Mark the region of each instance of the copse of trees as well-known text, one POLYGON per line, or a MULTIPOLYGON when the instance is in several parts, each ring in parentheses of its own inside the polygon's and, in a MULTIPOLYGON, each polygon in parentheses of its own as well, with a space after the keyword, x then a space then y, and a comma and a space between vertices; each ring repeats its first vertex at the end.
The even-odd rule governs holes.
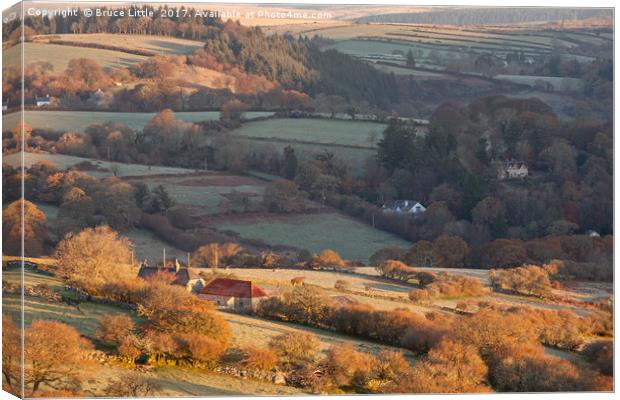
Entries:
POLYGON ((481 296, 487 292, 482 284, 478 279, 464 276, 449 274, 444 272, 430 277, 428 273, 423 273, 420 282, 421 289, 412 289, 409 293, 409 298, 413 301, 417 302, 430 300, 438 298, 452 298, 468 296, 481 296), (428 283, 423 283, 425 278, 428 283))
POLYGON ((129 241, 119 236, 117 232, 106 226, 99 226, 95 228, 87 228, 78 233, 70 234, 58 244, 54 256, 57 261, 57 275, 74 286, 96 295, 104 284, 124 279, 133 276, 130 265, 131 257, 129 241))
POLYGON ((520 267, 500 270, 491 270, 489 277, 494 290, 505 290, 528 295, 532 295, 542 297, 548 295, 552 288, 551 282, 549 278, 549 268, 540 267, 533 265, 528 265, 520 267))
POLYGON ((459 233, 470 245, 475 243, 474 236, 481 237, 483 243, 494 238, 518 238, 529 239, 542 236, 561 227, 560 220, 576 224, 575 231, 593 229, 603 233, 611 232, 609 224, 600 217, 610 209, 611 168, 610 155, 588 144, 588 140, 604 142, 609 140, 611 132, 604 120, 593 124, 580 121, 571 125, 559 120, 548 105, 537 99, 509 99, 499 95, 475 100, 468 104, 446 103, 437 108, 430 120, 429 133, 423 137, 417 135, 416 128, 401 121, 391 121, 378 145, 377 158, 389 175, 381 187, 375 187, 376 198, 391 192, 391 198, 414 199, 425 202, 443 201, 448 208, 440 215, 425 215, 399 227, 396 223, 392 228, 411 238, 432 239, 444 232, 450 222, 450 229, 459 228, 459 233), (541 177, 525 189, 516 185, 498 185, 495 161, 513 158, 526 162, 532 173, 540 172, 541 177), (603 201, 597 188, 597 200, 589 200, 595 185, 605 192, 603 201), (438 230, 425 229, 434 218, 441 222, 438 230), (577 152, 583 155, 578 164, 583 168, 577 168, 577 152), (595 181, 591 179, 596 170, 599 178, 595 181), (571 197, 564 191, 570 188, 571 197))
POLYGON ((326 296, 319 289, 305 285, 294 288, 292 292, 279 297, 274 297, 264 300, 260 303, 257 311, 258 315, 273 319, 291 321, 325 329, 331 329, 341 332, 380 341, 387 344, 399 346, 415 351, 424 352, 444 334, 449 325, 443 320, 441 324, 409 311, 400 309, 391 311, 377 310, 368 305, 356 304, 348 306, 340 306, 332 304, 326 296))
POLYGON ((84 338, 72 327, 60 322, 52 321, 34 320, 29 327, 23 331, 23 350, 22 346, 22 333, 10 317, 3 315, 3 374, 4 378, 3 387, 15 395, 35 397, 68 397, 79 396, 83 394, 82 389, 84 383, 96 376, 98 368, 97 364, 91 360, 89 356, 93 348, 92 344, 84 338))
POLYGON ((194 252, 191 259, 193 266, 206 268, 204 267, 214 268, 227 267, 233 261, 233 257, 240 253, 243 250, 241 246, 235 243, 226 243, 222 244, 216 243, 211 243, 200 247, 194 252))
POLYGON ((7 206, 2 212, 3 234, 3 253, 13 255, 21 255, 22 251, 22 238, 24 243, 23 249, 26 256, 38 256, 45 254, 49 240, 47 227, 46 225, 47 219, 44 213, 34 204, 27 200, 16 200, 7 206))

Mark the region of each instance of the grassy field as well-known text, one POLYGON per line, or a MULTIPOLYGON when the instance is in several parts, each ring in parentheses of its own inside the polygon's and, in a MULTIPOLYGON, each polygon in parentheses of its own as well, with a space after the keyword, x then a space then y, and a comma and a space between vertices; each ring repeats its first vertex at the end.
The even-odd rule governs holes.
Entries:
MULTIPOLYGON (((54 71, 60 72, 65 70, 70 60, 78 58, 88 58, 97 61, 99 65, 105 68, 110 68, 127 67, 146 59, 148 57, 117 51, 44 43, 38 43, 26 42, 23 48, 25 64, 27 65, 40 62, 49 63, 53 66, 54 71)), ((19 67, 21 63, 22 44, 11 47, 3 51, 4 61, 3 68, 10 67, 19 67)))
MULTIPOLYGON (((112 112, 78 111, 24 111, 24 121, 36 129, 45 129, 63 132, 82 132, 89 126, 93 124, 102 124, 110 121, 124 124, 130 128, 140 130, 157 114, 155 113, 134 113, 112 112)), ((198 122, 219 119, 219 111, 207 111, 205 112, 174 112, 177 119, 188 122, 198 122)), ((21 122, 21 117, 20 113, 12 113, 7 115, 3 116, 3 130, 8 131, 21 122)), ((244 113, 244 118, 249 119, 260 117, 271 116, 274 112, 249 112, 244 113)))
MULTIPOLYGON (((269 154, 275 152, 282 153, 285 147, 290 146, 295 149, 298 160, 311 159, 316 155, 328 152, 333 154, 344 163, 350 167, 356 174, 362 175, 367 159, 376 157, 376 150, 371 148, 361 148, 341 146, 336 146, 328 144, 318 144, 288 142, 284 140, 275 140, 238 137, 234 139, 242 148, 251 149, 258 153, 263 152, 269 154)), ((382 138, 379 134, 377 139, 382 138)))
POLYGON ((379 137, 387 125, 378 123, 359 121, 348 121, 317 119, 270 119, 268 120, 251 122, 244 124, 232 133, 236 135, 250 138, 273 139, 308 142, 323 144, 334 144, 355 146, 374 147, 374 143, 368 140, 371 135, 379 137))
POLYGON ((493 78, 535 87, 538 81, 552 85, 554 91, 562 92, 579 91, 584 88, 585 82, 583 79, 564 77, 531 76, 523 75, 497 75, 493 78))
POLYGON ((212 373, 207 371, 191 370, 172 367, 158 367, 151 376, 154 381, 161 389, 157 392, 158 396, 172 397, 183 396, 229 396, 236 395, 240 396, 255 395, 269 396, 300 395, 305 393, 300 389, 288 386, 278 385, 267 382, 239 378, 223 374, 212 373))
MULTIPOLYGON (((132 312, 108 305, 86 302, 80 304, 79 308, 62 303, 54 303, 31 297, 25 297, 23 312, 25 325, 28 326, 36 319, 60 321, 69 324, 85 335, 93 335, 97 329, 98 324, 101 319, 107 315, 120 314, 126 314, 136 317, 132 312)), ((3 299, 3 312, 8 314, 17 321, 21 310, 21 300, 19 296, 4 294, 3 299)))
POLYGON ((188 211, 195 211, 198 215, 215 214, 227 210, 228 195, 234 192, 248 196, 254 202, 260 202, 265 189, 265 182, 254 178, 215 172, 204 172, 199 175, 185 178, 173 177, 135 178, 129 182, 143 182, 151 189, 159 185, 164 186, 178 205, 188 211))
MULTIPOLYGON (((146 258, 152 264, 161 259, 163 253, 162 249, 165 248, 167 257, 176 257, 181 260, 185 260, 187 256, 186 252, 175 248, 157 238, 150 230, 134 228, 121 234, 126 237, 133 243, 134 255, 136 261, 140 261, 146 258)), ((58 207, 53 205, 48 204, 36 203, 37 207, 44 212, 47 218, 47 227, 53 229, 58 212, 58 207)))
MULTIPOLYGON (((113 46, 130 50, 136 49, 155 52, 161 54, 179 54, 190 53, 198 49, 203 48, 204 43, 199 41, 164 36, 144 35, 117 34, 101 33, 92 33, 90 34, 70 34, 54 35, 54 40, 76 42, 88 44, 99 44, 109 46, 113 46), (56 38, 60 35, 60 39, 56 38)), ((37 40, 44 40, 48 38, 47 36, 38 36, 37 40)))
MULTIPOLYGON (((113 163, 105 161, 80 157, 58 154, 36 153, 24 153, 24 165, 26 169, 34 164, 41 161, 50 161, 59 169, 63 170, 71 167, 80 162, 88 161, 102 169, 101 171, 87 171, 88 174, 100 178, 111 176, 114 174, 110 171, 111 164, 117 164, 119 167, 118 176, 142 176, 166 174, 174 174, 174 175, 194 173, 196 171, 188 169, 171 167, 152 166, 150 169, 147 165, 135 164, 113 163)), ((17 167, 20 163, 20 153, 13 153, 3 156, 3 163, 17 167)))
MULTIPOLYGON (((59 292, 64 289, 64 284, 55 277, 43 274, 33 272, 32 270, 25 268, 23 276, 23 282, 25 286, 32 286, 40 284, 46 284, 55 291, 59 292)), ((17 285, 21 284, 21 271, 17 268, 2 272, 2 280, 17 285)))
POLYGON ((134 228, 126 232, 122 232, 122 236, 126 237, 131 241, 133 245, 135 261, 138 262, 147 259, 151 265, 161 262, 163 255, 163 248, 166 252, 166 258, 173 258, 175 257, 184 262, 186 261, 187 256, 187 252, 178 249, 169 244, 162 241, 154 235, 151 231, 137 228, 134 228))
POLYGON ((314 215, 290 215, 279 217, 238 219, 234 221, 218 220, 214 225, 217 229, 234 231, 247 238, 261 239, 270 244, 290 245, 316 253, 326 249, 331 249, 336 251, 342 256, 348 259, 366 261, 378 249, 390 246, 398 246, 407 247, 411 244, 393 235, 371 227, 346 216, 334 213, 314 215))
MULTIPOLYGON (((295 332, 309 332, 317 335, 320 341, 320 350, 325 351, 331 346, 347 343, 352 343, 358 350, 373 353, 377 353, 382 350, 400 351, 401 349, 355 338, 349 336, 327 331, 289 323, 267 320, 251 316, 229 313, 220 313, 228 323, 233 333, 233 345, 243 347, 251 345, 255 345, 261 347, 266 347, 271 339, 276 336, 284 333, 295 332)), ((414 359, 413 353, 405 352, 409 359, 414 359)))

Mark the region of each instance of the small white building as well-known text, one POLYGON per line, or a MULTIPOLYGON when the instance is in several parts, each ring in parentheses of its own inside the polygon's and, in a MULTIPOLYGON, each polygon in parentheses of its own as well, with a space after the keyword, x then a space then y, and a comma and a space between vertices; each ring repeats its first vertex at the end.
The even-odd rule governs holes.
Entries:
POLYGON ((512 179, 521 179, 527 177, 529 173, 527 163, 512 159, 498 164, 497 171, 497 177, 499 180, 512 179))
POLYGON ((35 102, 37 107, 41 107, 43 106, 50 105, 50 97, 51 96, 47 95, 43 97, 37 97, 35 98, 35 102))
POLYGON ((426 207, 419 202, 412 200, 397 200, 390 202, 383 205, 382 210, 385 213, 410 214, 415 215, 420 214, 426 211, 426 207))

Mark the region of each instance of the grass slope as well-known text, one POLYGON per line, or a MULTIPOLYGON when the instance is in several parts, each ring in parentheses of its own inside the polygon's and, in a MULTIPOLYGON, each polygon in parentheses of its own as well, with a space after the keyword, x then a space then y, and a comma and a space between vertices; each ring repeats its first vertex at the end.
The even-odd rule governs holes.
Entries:
MULTIPOLYGON (((48 161, 52 162, 57 168, 62 170, 67 169, 78 163, 85 161, 89 161, 103 170, 99 171, 86 171, 90 175, 100 178, 111 176, 114 174, 109 170, 113 163, 105 161, 61 154, 35 153, 24 153, 24 167, 28 168, 37 162, 48 161)), ((116 163, 119 167, 118 176, 143 176, 167 174, 173 174, 177 175, 194 173, 194 170, 172 167, 152 166, 150 169, 148 165, 134 164, 116 163)), ((16 167, 20 165, 20 153, 13 153, 3 156, 3 163, 16 167)))
POLYGON ((377 123, 361 121, 350 121, 315 119, 270 119, 268 120, 251 122, 244 124, 232 133, 236 135, 251 138, 260 138, 267 139, 272 138, 284 140, 310 142, 322 144, 332 144, 356 146, 375 146, 369 140, 369 135, 375 135, 379 137, 387 125, 377 123))
MULTIPOLYGON (((25 65, 42 62, 51 64, 55 72, 60 72, 65 70, 70 60, 78 58, 88 58, 97 61, 99 65, 105 68, 110 68, 127 67, 146 59, 147 57, 117 51, 44 43, 38 43, 26 42, 23 48, 25 65)), ((11 67, 19 67, 21 63, 22 44, 11 47, 3 51, 4 63, 2 68, 11 67)))
MULTIPOLYGON (((115 34, 105 33, 93 33, 89 34, 70 34, 54 35, 55 40, 75 42, 87 44, 97 44, 109 46, 113 46, 130 50, 136 50, 150 51, 162 54, 181 54, 190 53, 203 47, 204 43, 198 41, 171 37, 150 35, 115 34), (56 38, 60 35, 60 39, 56 38)), ((37 39, 46 39, 48 36, 38 36, 37 39)))
POLYGON ((384 231, 379 230, 348 217, 335 213, 323 213, 325 214, 299 215, 289 215, 280 217, 239 219, 235 221, 222 221, 215 224, 218 229, 235 231, 245 238, 261 239, 270 244, 290 245, 316 253, 326 249, 336 250, 343 258, 365 261, 378 249, 390 246, 410 247, 410 243, 384 231))

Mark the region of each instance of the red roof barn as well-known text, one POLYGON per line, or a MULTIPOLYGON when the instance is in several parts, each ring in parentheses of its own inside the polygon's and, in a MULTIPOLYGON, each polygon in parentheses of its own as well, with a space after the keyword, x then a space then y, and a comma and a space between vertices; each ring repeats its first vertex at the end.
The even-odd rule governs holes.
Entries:
POLYGON ((264 290, 257 286, 251 281, 223 278, 217 278, 204 286, 200 291, 200 297, 214 302, 220 308, 231 309, 239 311, 252 311, 260 299, 269 295, 264 290))

